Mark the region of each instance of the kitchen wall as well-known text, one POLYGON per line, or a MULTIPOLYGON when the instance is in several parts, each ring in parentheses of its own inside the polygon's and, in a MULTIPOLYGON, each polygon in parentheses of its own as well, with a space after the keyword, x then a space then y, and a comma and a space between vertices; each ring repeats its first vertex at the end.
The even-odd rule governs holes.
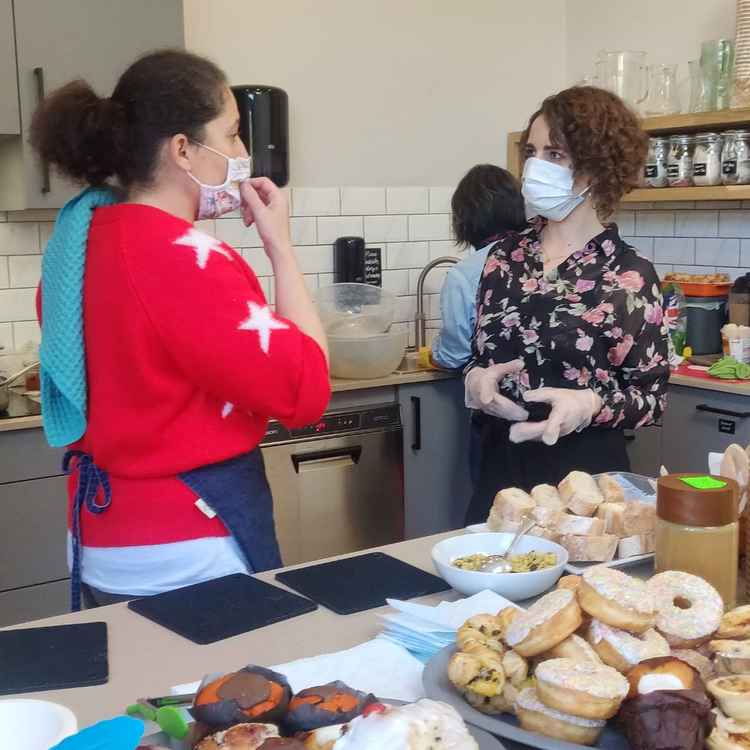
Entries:
POLYGON ((225 69, 232 83, 267 83, 283 87, 290 95, 292 183, 301 186, 358 185, 454 185, 471 164, 489 161, 504 163, 506 132, 518 129, 544 96, 565 83, 565 0, 407 0, 277 0, 268 3, 245 0, 185 0, 186 43, 189 48, 212 57, 225 69))
MULTIPOLYGON (((369 245, 382 248, 383 286, 398 295, 397 321, 413 335, 411 322, 416 310, 416 283, 419 272, 430 259, 459 252, 451 238, 449 215, 451 187, 396 186, 392 187, 295 188, 288 191, 292 212, 292 237, 302 269, 310 289, 333 282, 333 242, 339 235, 365 236, 369 245)), ((22 352, 39 342, 34 300, 40 272, 43 247, 49 238, 54 212, 0 212, 0 344, 7 351, 22 352)), ((216 221, 200 222, 198 226, 239 249, 260 278, 268 298, 273 301, 271 270, 255 228, 246 229, 240 218, 229 216, 216 221)), ((427 285, 427 309, 432 330, 437 326, 439 317, 438 294, 446 270, 437 268, 429 277, 427 285)))

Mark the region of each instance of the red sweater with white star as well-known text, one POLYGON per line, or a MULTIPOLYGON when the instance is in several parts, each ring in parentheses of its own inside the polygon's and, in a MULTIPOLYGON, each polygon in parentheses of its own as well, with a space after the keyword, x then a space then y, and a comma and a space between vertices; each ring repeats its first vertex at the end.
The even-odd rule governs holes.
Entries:
POLYGON ((325 410, 330 396, 328 369, 321 348, 291 322, 272 314, 255 274, 236 251, 179 218, 155 208, 131 203, 96 209, 89 232, 84 285, 84 322, 88 388, 88 426, 84 437, 74 447, 92 455, 95 463, 110 474, 113 502, 106 512, 93 517, 85 508, 81 513, 82 543, 87 546, 103 547, 157 544, 229 534, 218 518, 210 519, 194 505, 197 496, 175 477, 178 473, 235 457, 258 446, 271 416, 291 428, 315 422, 325 410))

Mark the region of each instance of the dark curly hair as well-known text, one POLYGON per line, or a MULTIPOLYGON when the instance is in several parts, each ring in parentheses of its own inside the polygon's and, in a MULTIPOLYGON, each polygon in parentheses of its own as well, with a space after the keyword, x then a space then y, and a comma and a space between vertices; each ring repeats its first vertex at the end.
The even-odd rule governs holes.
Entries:
POLYGON ((648 135, 641 129, 637 116, 621 99, 611 92, 596 87, 576 86, 560 92, 545 99, 539 110, 532 115, 520 143, 522 160, 530 129, 537 117, 543 116, 550 130, 550 141, 569 152, 575 176, 583 175, 591 180, 591 194, 594 205, 601 218, 609 218, 623 196, 638 185, 648 151, 648 135))
POLYGON ((184 51, 166 49, 147 54, 136 61, 123 73, 110 98, 98 96, 85 80, 72 81, 49 95, 34 113, 31 124, 30 141, 43 160, 55 165, 62 173, 75 180, 93 185, 101 185, 114 175, 123 187, 148 185, 153 179, 161 146, 166 139, 181 133, 194 140, 202 140, 205 125, 220 114, 223 108, 226 83, 226 76, 212 61, 184 51))
POLYGON ((457 243, 478 248, 484 246, 491 237, 507 230, 520 229, 525 223, 524 201, 520 191, 519 181, 509 172, 497 166, 489 164, 480 164, 471 168, 458 184, 451 201, 453 230, 457 243))

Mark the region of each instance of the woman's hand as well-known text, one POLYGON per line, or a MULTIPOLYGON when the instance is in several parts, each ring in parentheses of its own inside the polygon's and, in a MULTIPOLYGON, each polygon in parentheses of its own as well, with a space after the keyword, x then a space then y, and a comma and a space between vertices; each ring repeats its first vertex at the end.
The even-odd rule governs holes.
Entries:
POLYGON ((590 389, 543 388, 527 391, 524 395, 525 402, 550 404, 552 408, 547 420, 514 425, 510 429, 510 440, 514 443, 540 440, 549 446, 555 445, 560 437, 587 428, 603 406, 602 398, 590 389))
POLYGON ((524 365, 522 360, 515 360, 510 362, 493 365, 486 368, 476 367, 469 372, 465 381, 465 403, 467 408, 479 410, 488 415, 512 421, 522 421, 528 419, 528 413, 525 409, 499 393, 498 385, 507 375, 520 372, 524 365))
POLYGON ((267 255, 272 262, 290 253, 292 249, 289 224, 289 213, 285 195, 271 180, 265 177, 244 180, 240 185, 240 190, 243 201, 242 210, 244 223, 248 226, 255 224, 267 255))

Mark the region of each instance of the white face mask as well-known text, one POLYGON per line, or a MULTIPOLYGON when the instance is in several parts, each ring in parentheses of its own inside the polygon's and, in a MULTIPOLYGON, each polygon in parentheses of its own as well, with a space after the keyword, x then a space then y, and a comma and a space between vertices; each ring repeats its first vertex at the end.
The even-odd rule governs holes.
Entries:
POLYGON ((196 144, 225 158, 228 162, 226 179, 222 184, 214 186, 202 183, 191 173, 187 173, 200 187, 199 206, 197 220, 213 219, 240 208, 242 202, 239 186, 241 182, 250 178, 252 173, 252 157, 230 157, 206 145, 196 142, 196 144))
POLYGON ((581 193, 575 195, 573 171, 569 168, 534 157, 529 157, 525 162, 522 180, 522 193, 525 199, 527 218, 541 216, 552 221, 563 221, 583 200, 590 187, 585 188, 581 193))

